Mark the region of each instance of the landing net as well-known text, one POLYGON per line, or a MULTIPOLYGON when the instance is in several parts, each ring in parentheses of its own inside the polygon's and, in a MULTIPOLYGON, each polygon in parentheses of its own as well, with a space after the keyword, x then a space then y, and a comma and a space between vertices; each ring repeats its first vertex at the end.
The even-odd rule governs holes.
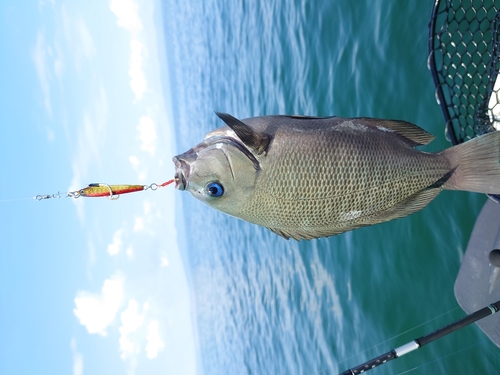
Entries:
POLYGON ((500 65, 500 16, 498 12, 500 5, 500 0, 436 0, 433 11, 429 28, 429 65, 436 88, 436 98, 442 109, 446 123, 446 132, 448 140, 455 145, 482 134, 500 129, 500 78, 497 82, 500 65))

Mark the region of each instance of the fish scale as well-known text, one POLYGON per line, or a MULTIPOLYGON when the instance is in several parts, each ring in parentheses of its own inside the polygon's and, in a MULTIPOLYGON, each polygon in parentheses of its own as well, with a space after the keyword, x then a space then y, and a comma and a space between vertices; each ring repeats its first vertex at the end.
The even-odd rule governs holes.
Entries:
MULTIPOLYGON (((443 161, 435 172, 421 161, 422 153, 417 151, 413 154, 418 157, 419 163, 407 154, 403 164, 397 153, 384 152, 383 147, 394 150, 394 145, 388 148, 382 138, 379 143, 366 141, 372 134, 339 135, 334 131, 315 132, 313 137, 304 137, 304 132, 296 133, 298 140, 293 140, 294 134, 288 134, 288 140, 266 155, 269 161, 276 160, 267 164, 262 163, 263 172, 256 184, 255 193, 242 213, 243 217, 250 221, 257 221, 270 228, 275 228, 279 222, 279 230, 290 231, 298 230, 305 233, 311 228, 330 228, 334 231, 343 231, 348 228, 371 224, 379 221, 374 215, 393 206, 406 197, 430 185, 449 170, 448 164, 443 161), (280 206, 280 216, 275 210, 263 211, 258 207, 280 206), (398 179, 387 179, 390 174, 401 175, 398 179), (404 186, 398 190, 396 185, 404 186)), ((434 164, 439 156, 427 154, 434 164)))
POLYGON ((379 223, 408 215, 423 208, 443 189, 464 190, 488 193, 500 193, 500 133, 492 133, 438 153, 428 153, 418 150, 415 146, 428 144, 434 137, 417 126, 406 122, 366 118, 348 119, 333 117, 325 118, 286 116, 268 116, 239 120, 227 114, 216 113, 228 124, 208 134, 203 142, 183 154, 175 156, 177 189, 190 191, 194 196, 210 206, 247 221, 264 226, 286 238, 309 239, 333 235, 364 226, 379 223))

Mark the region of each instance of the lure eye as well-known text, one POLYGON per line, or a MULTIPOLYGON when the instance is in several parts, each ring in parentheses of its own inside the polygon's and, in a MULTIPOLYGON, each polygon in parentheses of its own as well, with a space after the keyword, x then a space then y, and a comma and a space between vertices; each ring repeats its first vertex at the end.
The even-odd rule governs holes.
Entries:
POLYGON ((223 195, 224 191, 224 189, 222 185, 217 182, 212 182, 207 184, 205 189, 208 195, 212 197, 219 197, 223 195))

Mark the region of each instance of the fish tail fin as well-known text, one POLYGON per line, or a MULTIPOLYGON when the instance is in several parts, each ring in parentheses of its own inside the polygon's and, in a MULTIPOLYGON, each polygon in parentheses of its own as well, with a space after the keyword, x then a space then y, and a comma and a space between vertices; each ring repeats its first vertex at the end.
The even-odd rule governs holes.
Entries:
POLYGON ((444 183, 442 187, 449 190, 460 190, 491 194, 500 194, 500 131, 496 131, 478 137, 464 143, 445 150, 441 153, 448 159, 453 172, 449 179, 444 183))

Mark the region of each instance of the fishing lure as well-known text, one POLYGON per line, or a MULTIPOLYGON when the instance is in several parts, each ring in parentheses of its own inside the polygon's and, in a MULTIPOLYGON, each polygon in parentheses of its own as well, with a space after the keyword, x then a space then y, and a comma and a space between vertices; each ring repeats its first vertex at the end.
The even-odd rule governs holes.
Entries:
POLYGON ((174 182, 175 178, 160 184, 153 183, 149 185, 129 185, 125 184, 119 185, 110 185, 102 183, 93 183, 84 188, 71 192, 40 195, 35 196, 34 199, 38 201, 46 199, 68 197, 74 198, 85 197, 107 197, 108 199, 115 200, 119 198, 123 194, 147 190, 153 190, 153 191, 166 186, 174 182))

